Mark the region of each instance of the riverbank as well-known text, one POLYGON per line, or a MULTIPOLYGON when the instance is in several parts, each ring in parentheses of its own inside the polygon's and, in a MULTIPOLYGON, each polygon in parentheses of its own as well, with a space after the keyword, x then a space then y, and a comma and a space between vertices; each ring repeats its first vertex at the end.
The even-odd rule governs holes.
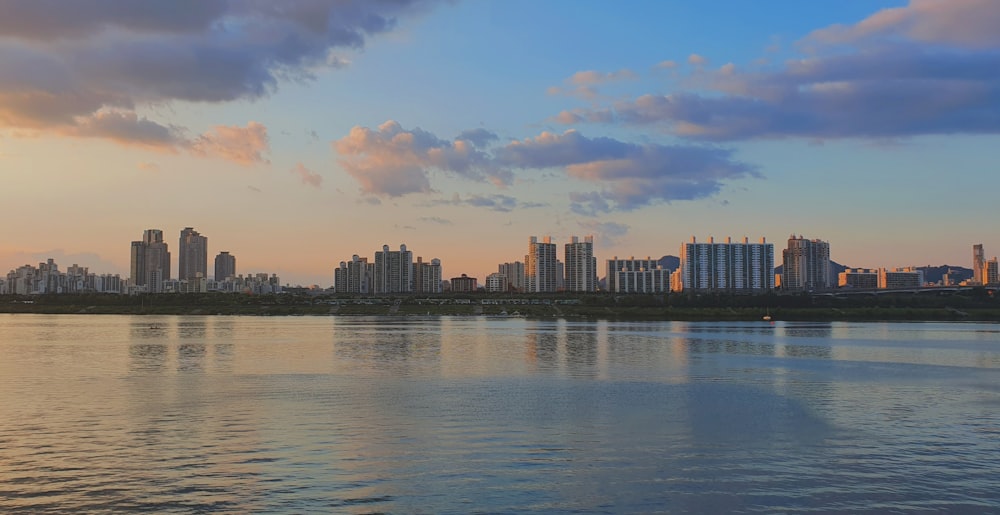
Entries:
POLYGON ((724 298, 709 302, 702 299, 695 305, 687 305, 676 299, 637 298, 587 297, 580 299, 541 300, 522 304, 497 304, 469 298, 401 299, 327 299, 304 296, 274 296, 254 297, 218 294, 203 295, 165 295, 138 297, 116 296, 37 296, 0 299, 0 313, 171 315, 204 316, 218 315, 231 316, 468 316, 632 320, 723 321, 761 321, 767 316, 776 321, 1000 321, 1000 306, 993 302, 971 302, 965 299, 901 302, 897 299, 887 302, 875 303, 868 299, 829 305, 781 305, 780 298, 767 305, 734 305, 761 299, 743 298, 724 298))

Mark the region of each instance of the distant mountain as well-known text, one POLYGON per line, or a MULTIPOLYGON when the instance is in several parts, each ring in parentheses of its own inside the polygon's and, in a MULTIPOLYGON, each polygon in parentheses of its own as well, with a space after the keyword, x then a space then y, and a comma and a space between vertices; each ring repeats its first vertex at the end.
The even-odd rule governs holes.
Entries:
POLYGON ((924 272, 924 281, 927 283, 941 283, 944 274, 948 273, 952 282, 957 284, 964 280, 971 280, 974 275, 973 270, 965 267, 947 265, 935 266, 926 265, 928 266, 916 267, 924 272))
POLYGON ((669 255, 661 257, 658 261, 659 266, 666 270, 670 270, 672 272, 678 268, 679 268, 680 262, 680 258, 675 256, 669 255))

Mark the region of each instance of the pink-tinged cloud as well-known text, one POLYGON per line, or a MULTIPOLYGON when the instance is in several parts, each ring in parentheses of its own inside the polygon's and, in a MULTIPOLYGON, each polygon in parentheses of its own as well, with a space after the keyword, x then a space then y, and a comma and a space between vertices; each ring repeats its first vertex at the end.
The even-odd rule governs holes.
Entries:
POLYGON ((995 0, 911 0, 908 6, 884 9, 853 25, 836 25, 815 31, 806 39, 825 44, 857 43, 875 39, 902 38, 918 42, 942 44, 973 49, 994 49, 1000 45, 1000 3, 995 0))
POLYGON ((289 171, 300 179, 302 183, 315 188, 320 188, 322 183, 322 176, 306 167, 302 163, 298 163, 289 171))
POLYGON ((241 164, 248 165, 261 163, 265 164, 269 162, 263 155, 269 150, 269 142, 266 127, 260 123, 251 121, 246 127, 230 126, 215 126, 213 130, 197 137, 190 144, 192 152, 198 155, 221 158, 241 164))
POLYGON ((693 53, 689 55, 688 59, 688 63, 694 66, 698 67, 706 65, 708 63, 708 59, 701 55, 693 53))
POLYGON ((395 197, 413 193, 426 193, 431 191, 430 177, 431 171, 438 171, 472 181, 487 181, 497 184, 509 184, 511 177, 507 171, 494 167, 488 155, 477 147, 487 144, 497 137, 487 131, 474 130, 465 132, 459 137, 449 142, 421 129, 405 130, 397 122, 390 120, 379 126, 376 130, 358 126, 354 127, 347 136, 333 143, 333 148, 341 157, 339 164, 360 183, 363 193, 379 196, 395 197))
MULTIPOLYGON (((263 0, 230 1, 226 0, 77 0, 63 3, 49 0, 7 0, 0 3, 0 128, 73 136, 102 137, 122 143, 164 149, 182 146, 185 129, 142 116, 136 106, 169 104, 176 101, 216 103, 258 99, 275 91, 284 80, 310 80, 318 70, 339 68, 347 64, 333 52, 340 48, 361 48, 369 38, 392 30, 401 19, 421 13, 429 2, 419 0, 379 1, 285 0, 277 3, 263 0), (137 132, 124 130, 130 123, 137 132)), ((233 148, 248 135, 218 129, 192 142, 194 150, 243 162, 259 161, 253 147, 233 148)))
POLYGON ((653 127, 674 135, 697 140, 725 141, 798 137, 812 139, 862 138, 881 139, 927 135, 1000 134, 1000 37, 973 22, 964 36, 951 37, 946 30, 972 18, 988 20, 990 28, 1000 26, 1000 2, 964 0, 953 2, 914 1, 905 8, 883 11, 851 27, 835 27, 815 32, 805 41, 813 45, 808 57, 786 61, 782 66, 755 71, 727 65, 713 71, 699 70, 688 77, 699 91, 677 91, 668 95, 643 95, 633 99, 562 112, 552 120, 561 123, 616 123, 653 127))
POLYGON ((595 86, 618 81, 629 80, 634 80, 639 77, 631 70, 625 69, 612 72, 601 72, 594 70, 578 71, 564 81, 567 87, 562 87, 554 86, 547 89, 547 93, 551 95, 568 95, 590 100, 597 99, 600 95, 595 86))

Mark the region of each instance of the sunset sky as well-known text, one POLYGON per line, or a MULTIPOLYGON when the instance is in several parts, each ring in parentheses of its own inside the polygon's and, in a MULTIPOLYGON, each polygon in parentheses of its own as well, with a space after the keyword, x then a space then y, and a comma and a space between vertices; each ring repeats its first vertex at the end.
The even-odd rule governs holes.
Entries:
POLYGON ((504 261, 523 260, 529 236, 551 236, 560 246, 572 236, 593 234, 600 270, 608 257, 675 255, 689 238, 768 238, 779 255, 790 233, 829 241, 833 260, 853 267, 971 265, 971 245, 983 242, 988 258, 1000 253, 997 217, 1000 179, 1000 2, 995 0, 827 1, 468 1, 174 0, 135 2, 120 0, 11 0, 0 3, 0 171, 2 178, 0 272, 53 257, 63 269, 76 262, 96 272, 128 274, 129 244, 149 228, 162 229, 175 257, 180 230, 189 225, 208 237, 210 262, 223 249, 237 256, 237 273, 277 272, 284 283, 329 286, 337 262, 405 243, 415 256, 441 259, 445 279, 465 273, 482 279, 504 261))

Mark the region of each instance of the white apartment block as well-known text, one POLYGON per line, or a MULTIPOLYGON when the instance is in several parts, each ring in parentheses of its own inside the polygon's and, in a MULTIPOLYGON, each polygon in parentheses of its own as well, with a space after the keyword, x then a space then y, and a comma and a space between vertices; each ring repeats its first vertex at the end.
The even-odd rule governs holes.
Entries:
POLYGON ((627 259, 620 259, 616 256, 606 261, 606 287, 608 292, 615 293, 665 293, 671 291, 670 281, 671 273, 660 266, 658 261, 650 258, 640 259, 631 258, 627 259))
POLYGON ((586 236, 582 242, 578 237, 573 236, 570 242, 565 244, 564 262, 565 274, 565 290, 576 292, 596 292, 597 280, 596 260, 593 249, 593 236, 586 236))
POLYGON ((407 250, 405 244, 400 246, 400 251, 390 251, 388 245, 383 245, 383 250, 375 253, 373 282, 374 282, 374 294, 407 293, 413 292, 413 257, 412 252, 407 250))
POLYGON ((725 243, 715 243, 713 237, 706 243, 698 243, 693 236, 691 242, 682 244, 680 250, 681 263, 675 287, 685 290, 752 293, 768 291, 774 289, 774 278, 773 265, 774 255, 773 246, 761 238, 760 243, 749 243, 746 237, 739 243, 733 243, 728 237, 725 243))
POLYGON ((525 291, 531 293, 544 293, 557 291, 561 281, 556 254, 556 246, 547 235, 540 243, 536 236, 529 237, 528 252, 525 258, 525 291))
POLYGON ((882 268, 879 269, 878 288, 883 289, 897 289, 918 288, 924 286, 924 276, 923 271, 912 267, 890 269, 882 268))

